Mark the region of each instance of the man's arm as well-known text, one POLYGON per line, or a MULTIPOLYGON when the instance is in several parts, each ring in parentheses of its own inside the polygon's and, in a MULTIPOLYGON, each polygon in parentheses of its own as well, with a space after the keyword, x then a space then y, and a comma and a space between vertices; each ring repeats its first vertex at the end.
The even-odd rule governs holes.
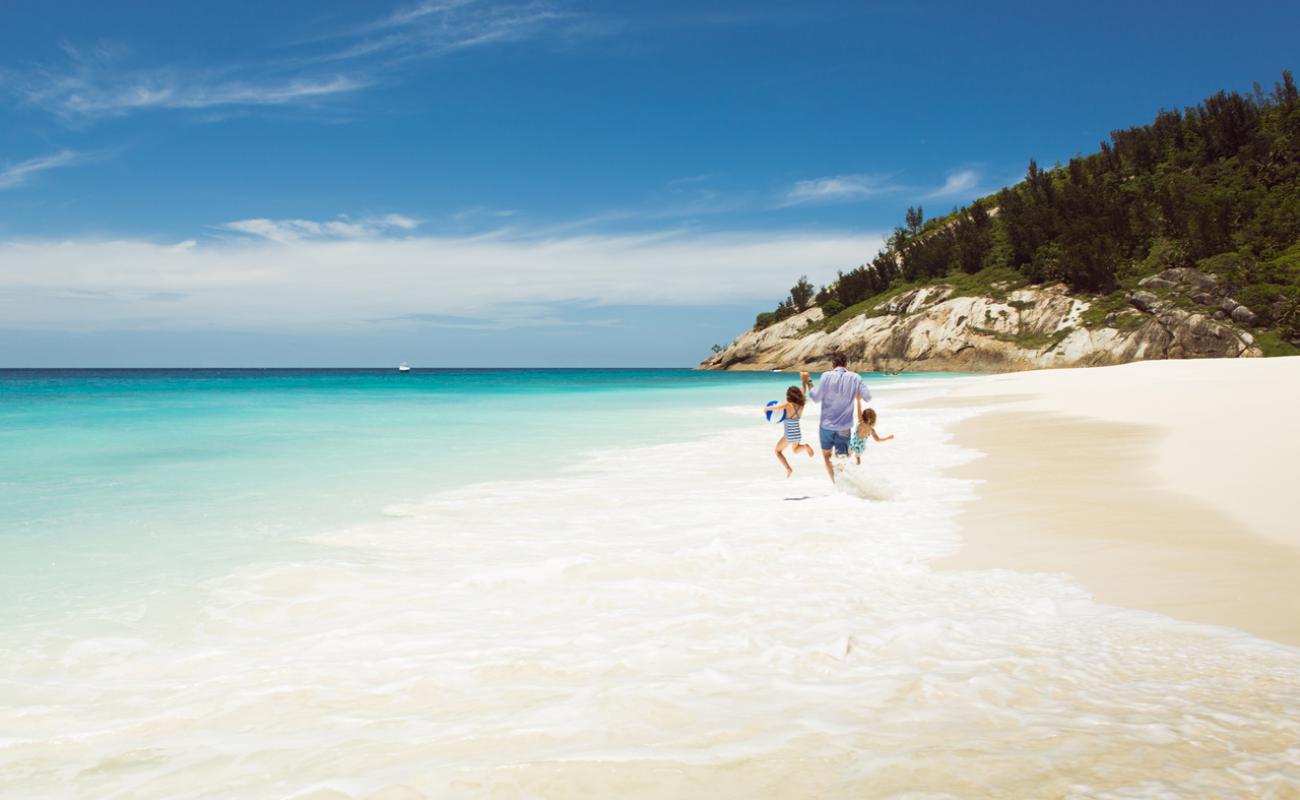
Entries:
POLYGON ((864 381, 858 376, 859 385, 857 391, 854 395, 854 403, 855 415, 854 420, 855 424, 861 420, 863 402, 870 402, 871 398, 871 394, 864 381))
POLYGON ((865 382, 859 376, 859 386, 858 395, 863 402, 870 403, 872 396, 865 382))

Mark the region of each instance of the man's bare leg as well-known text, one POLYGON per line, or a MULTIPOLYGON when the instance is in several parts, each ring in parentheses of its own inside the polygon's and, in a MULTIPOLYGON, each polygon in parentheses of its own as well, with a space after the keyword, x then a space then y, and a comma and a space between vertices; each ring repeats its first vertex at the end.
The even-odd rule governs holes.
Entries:
POLYGON ((834 484, 836 479, 834 469, 832 462, 833 451, 829 450, 824 450, 822 451, 825 467, 828 475, 834 484))

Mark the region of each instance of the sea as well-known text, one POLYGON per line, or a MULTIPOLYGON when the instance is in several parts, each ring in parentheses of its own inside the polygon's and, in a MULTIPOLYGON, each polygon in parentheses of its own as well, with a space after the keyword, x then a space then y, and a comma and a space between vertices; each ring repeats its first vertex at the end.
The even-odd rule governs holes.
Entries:
MULTIPOLYGON (((793 455, 789 480, 771 451, 781 432, 760 410, 798 380, 795 374, 635 370, 194 370, 0 370, 0 798, 291 798, 295 800, 458 798, 631 798, 1300 797, 1300 650, 1225 629, 1097 603, 1065 574, 937 570, 929 562, 962 546, 955 515, 979 487, 948 472, 982 455, 953 443, 947 426, 980 410, 917 404, 979 377, 945 374, 865 375, 888 443, 869 443, 861 465, 845 463, 833 485, 817 456, 793 455)), ((804 419, 805 439, 816 442, 817 406, 804 419)))

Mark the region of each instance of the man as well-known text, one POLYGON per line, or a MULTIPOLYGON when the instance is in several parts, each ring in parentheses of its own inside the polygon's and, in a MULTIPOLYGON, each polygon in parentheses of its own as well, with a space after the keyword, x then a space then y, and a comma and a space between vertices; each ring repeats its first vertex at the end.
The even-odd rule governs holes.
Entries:
POLYGON ((862 402, 871 400, 870 392, 858 374, 847 370, 847 358, 843 353, 835 352, 831 358, 833 370, 822 374, 819 386, 812 388, 812 381, 808 372, 801 372, 801 381, 810 387, 809 395, 812 400, 821 403, 820 426, 820 442, 826 471, 834 484, 835 474, 831 459, 833 454, 847 457, 851 432, 860 417, 862 402))

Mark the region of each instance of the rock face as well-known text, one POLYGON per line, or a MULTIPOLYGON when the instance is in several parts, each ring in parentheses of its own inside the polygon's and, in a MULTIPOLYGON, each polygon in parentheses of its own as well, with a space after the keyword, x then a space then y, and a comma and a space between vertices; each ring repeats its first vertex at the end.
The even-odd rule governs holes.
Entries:
MULTIPOLYGON (((815 307, 761 331, 748 331, 699 366, 704 369, 758 370, 773 369, 823 369, 829 366, 829 354, 837 349, 847 354, 854 369, 877 370, 992 372, 1058 367, 1109 365, 1141 360, 1180 358, 1256 357, 1263 355, 1252 336, 1226 321, 1215 320, 1213 311, 1181 308, 1154 293, 1187 285, 1217 304, 1221 295, 1211 276, 1166 275, 1168 270, 1129 296, 1131 305, 1084 324, 1084 315, 1092 303, 1072 296, 1061 286, 1019 289, 1002 298, 954 296, 952 288, 940 284, 903 293, 850 320, 833 331, 816 330, 823 312, 815 307)), ((1236 303, 1222 314, 1239 322, 1236 303)))
POLYGON ((1147 291, 1136 291, 1130 297, 1131 303, 1140 310, 1150 312, 1154 311, 1159 299, 1155 294, 1147 291))

